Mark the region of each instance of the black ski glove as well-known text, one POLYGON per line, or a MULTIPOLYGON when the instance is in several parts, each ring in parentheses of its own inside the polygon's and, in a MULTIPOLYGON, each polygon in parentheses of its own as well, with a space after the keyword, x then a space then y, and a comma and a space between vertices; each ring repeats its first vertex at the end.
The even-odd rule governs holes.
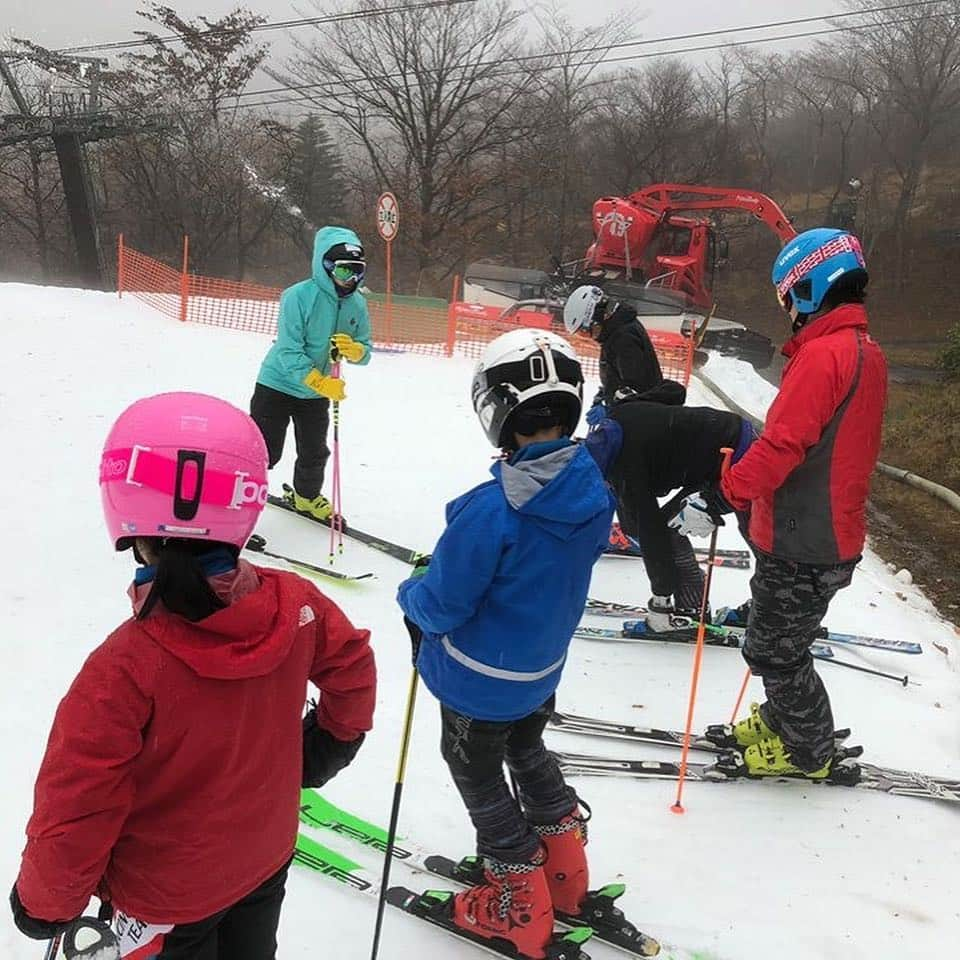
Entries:
POLYGON ((303 718, 303 764, 302 787, 321 787, 351 763, 365 738, 365 733, 351 741, 341 741, 327 731, 317 726, 317 713, 314 705, 303 718))
POLYGON ((727 501, 721 492, 719 487, 711 484, 703 487, 700 492, 700 495, 707 505, 707 509, 711 517, 717 525, 723 525, 722 517, 726 514, 733 513, 734 509, 727 501))
POLYGON ((49 940, 68 929, 74 921, 48 921, 32 917, 27 911, 20 898, 15 884, 9 897, 15 925, 27 937, 36 940, 49 940))
POLYGON ((416 666, 419 653, 422 642, 423 636, 421 628, 406 616, 404 616, 404 623, 410 636, 412 656, 411 661, 414 667, 416 666))

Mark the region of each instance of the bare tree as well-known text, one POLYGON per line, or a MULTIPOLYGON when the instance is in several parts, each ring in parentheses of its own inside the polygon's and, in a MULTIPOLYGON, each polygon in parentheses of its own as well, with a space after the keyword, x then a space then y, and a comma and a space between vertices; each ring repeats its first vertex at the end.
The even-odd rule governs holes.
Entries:
POLYGON ((714 173, 722 184, 735 183, 741 176, 742 158, 740 148, 740 139, 736 124, 736 107, 744 82, 737 57, 728 50, 723 50, 715 64, 706 66, 701 74, 700 81, 705 111, 710 118, 703 146, 704 150, 711 156, 714 173))
POLYGON ((777 136, 780 123, 788 111, 788 83, 782 58, 777 54, 760 55, 745 47, 738 55, 743 81, 738 102, 738 112, 747 144, 757 168, 755 173, 756 187, 763 192, 769 192, 779 168, 783 146, 777 136))
MULTIPOLYGON (((518 60, 521 50, 518 23, 520 15, 504 0, 492 0, 475 4, 398 10, 378 17, 348 19, 318 25, 319 37, 312 43, 298 43, 299 53, 277 79, 300 91, 317 111, 336 120, 352 142, 363 148, 381 187, 400 193, 420 275, 440 261, 449 264, 460 256, 465 233, 472 231, 475 221, 490 214, 484 202, 493 184, 491 159, 516 136, 510 112, 533 82, 533 74, 518 60)), ((379 10, 375 0, 362 0, 350 10, 379 10)))
POLYGON ((586 191, 592 178, 584 176, 584 169, 592 165, 596 144, 588 133, 590 117, 603 105, 605 85, 592 80, 613 44, 631 30, 635 19, 618 13, 593 27, 577 28, 555 0, 537 9, 536 18, 542 32, 542 48, 545 54, 552 54, 537 77, 536 87, 527 96, 523 109, 541 121, 533 133, 536 167, 534 178, 543 186, 541 223, 551 227, 547 248, 558 261, 567 259, 572 217, 589 220, 590 198, 586 191))
POLYGON ((182 39, 178 46, 166 45, 156 33, 141 31, 153 52, 124 56, 124 68, 103 78, 107 97, 123 112, 162 117, 161 129, 110 144, 104 151, 109 161, 108 182, 122 207, 137 212, 128 229, 134 241, 143 236, 150 247, 178 251, 183 233, 191 236, 191 261, 198 270, 220 269, 244 277, 250 252, 276 220, 282 209, 282 195, 262 188, 279 174, 290 156, 277 148, 269 123, 237 109, 237 100, 266 55, 267 48, 253 43, 250 31, 265 19, 239 8, 216 21, 203 17, 186 21, 170 8, 154 3, 140 15, 182 39))
POLYGON ((894 170, 899 182, 899 193, 892 219, 896 248, 895 278, 899 289, 903 286, 908 222, 930 151, 955 117, 960 105, 960 0, 945 0, 927 5, 920 15, 894 18, 872 11, 872 0, 844 0, 848 8, 862 10, 865 27, 849 33, 850 54, 844 73, 836 79, 854 90, 860 97, 878 146, 894 170))
POLYGON ((665 58, 652 61, 640 70, 630 71, 614 80, 609 86, 604 119, 611 135, 611 148, 608 152, 614 163, 616 185, 621 193, 628 193, 642 184, 669 181, 698 182, 708 175, 713 164, 711 152, 705 144, 708 121, 702 96, 703 88, 693 70, 678 60, 665 58))

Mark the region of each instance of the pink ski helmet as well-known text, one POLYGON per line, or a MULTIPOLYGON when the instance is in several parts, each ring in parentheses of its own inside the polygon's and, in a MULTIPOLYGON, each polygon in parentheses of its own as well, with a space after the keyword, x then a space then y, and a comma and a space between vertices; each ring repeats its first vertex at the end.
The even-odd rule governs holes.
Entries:
POLYGON ((205 394, 178 392, 147 397, 132 404, 116 420, 105 443, 99 470, 102 502, 109 535, 117 550, 127 549, 136 537, 170 537, 216 541, 243 548, 266 502, 268 457, 261 431, 247 414, 225 401, 205 394))

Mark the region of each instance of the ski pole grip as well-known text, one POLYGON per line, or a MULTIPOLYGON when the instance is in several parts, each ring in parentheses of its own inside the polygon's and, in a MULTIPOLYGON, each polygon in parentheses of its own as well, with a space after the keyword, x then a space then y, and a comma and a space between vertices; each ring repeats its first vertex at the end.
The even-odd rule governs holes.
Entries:
POLYGON ((91 917, 81 917, 69 928, 64 937, 63 948, 65 960, 82 960, 87 957, 91 960, 119 960, 120 950, 116 936, 107 922, 91 917))
POLYGON ((731 463, 733 452, 733 448, 725 447, 721 449, 721 477, 729 470, 731 463))

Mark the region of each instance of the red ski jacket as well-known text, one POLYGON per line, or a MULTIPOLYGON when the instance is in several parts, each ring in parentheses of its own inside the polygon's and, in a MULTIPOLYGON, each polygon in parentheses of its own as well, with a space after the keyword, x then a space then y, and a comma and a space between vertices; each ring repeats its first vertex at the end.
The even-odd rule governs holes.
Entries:
POLYGON ((786 358, 780 390, 768 412, 762 435, 724 477, 720 486, 728 502, 739 510, 750 509, 750 539, 757 548, 780 558, 817 565, 830 565, 859 557, 865 538, 865 508, 871 474, 878 458, 887 385, 886 362, 880 346, 867 334, 867 316, 863 305, 845 303, 802 328, 782 349, 786 358))
POLYGON ((94 891, 110 899, 123 912, 147 923, 190 923, 207 917, 240 900, 283 866, 294 850, 302 772, 302 717, 308 677, 321 691, 317 722, 339 740, 352 740, 372 727, 376 678, 368 631, 355 629, 336 605, 298 575, 254 567, 242 560, 226 592, 231 605, 194 624, 158 606, 144 621, 127 620, 90 655, 59 706, 36 785, 35 804, 17 887, 28 913, 40 919, 68 920, 82 913, 94 891))

